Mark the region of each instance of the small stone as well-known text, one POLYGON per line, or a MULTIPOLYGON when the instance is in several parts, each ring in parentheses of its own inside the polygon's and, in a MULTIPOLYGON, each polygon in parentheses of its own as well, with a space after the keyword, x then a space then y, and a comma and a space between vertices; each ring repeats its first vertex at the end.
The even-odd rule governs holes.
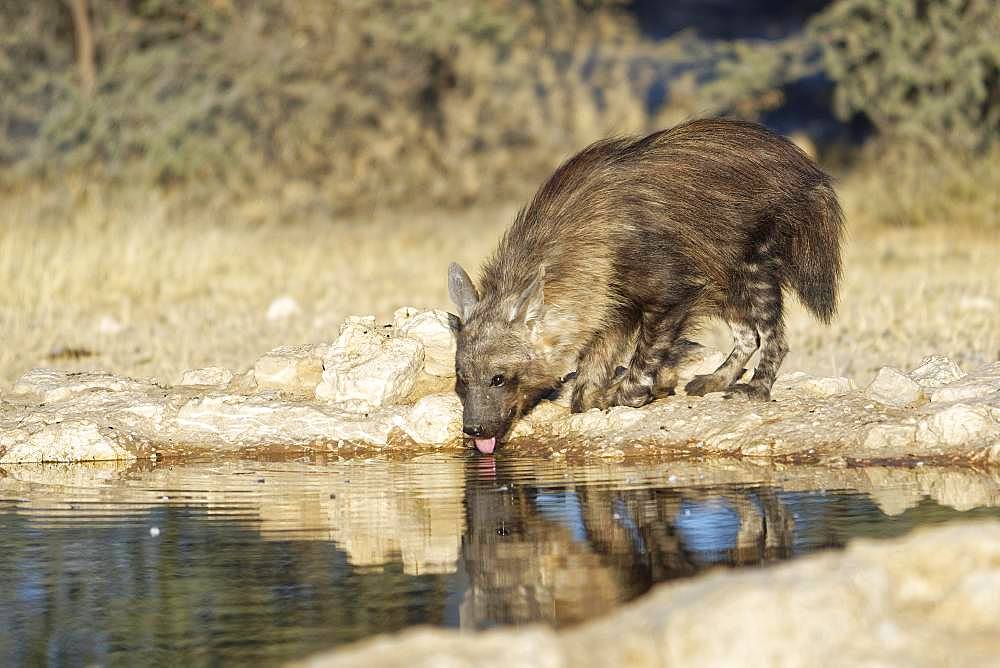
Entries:
POLYGON ((97 326, 98 332, 105 335, 116 335, 122 332, 126 328, 123 324, 113 317, 109 315, 104 315, 99 320, 97 326))
POLYGON ((297 301, 293 298, 289 296, 283 296, 272 301, 267 310, 266 315, 266 319, 273 322, 287 319, 300 313, 301 309, 297 301))
POLYGON ((802 372, 795 372, 779 377, 775 383, 775 390, 786 391, 820 397, 830 397, 849 393, 855 389, 855 385, 851 379, 843 377, 818 377, 802 372))
POLYGON ((998 308, 997 303, 988 297, 980 295, 962 295, 959 300, 958 305, 959 309, 963 311, 978 311, 995 312, 998 308))
POLYGON ((884 405, 897 407, 912 406, 922 402, 925 398, 922 388, 919 384, 901 371, 887 366, 881 368, 875 378, 864 391, 866 396, 884 405))
POLYGON ((798 386, 803 391, 814 396, 825 397, 837 396, 849 393, 855 389, 854 383, 851 379, 844 377, 818 377, 805 381, 798 386))
POLYGON ((322 381, 323 367, 323 359, 330 347, 325 343, 316 345, 284 346, 273 349, 258 359, 254 364, 253 373, 257 388, 261 390, 275 390, 295 396, 310 397, 314 395, 317 385, 322 381))
POLYGON ((213 366, 185 371, 177 384, 183 386, 204 386, 225 387, 231 382, 234 376, 233 372, 229 369, 222 367, 213 366))
POLYGON ((522 419, 515 421, 510 430, 508 438, 513 440, 531 436, 535 434, 535 429, 533 423, 527 419, 522 419))
POLYGON ((936 355, 924 358, 917 367, 909 372, 909 377, 924 388, 937 388, 960 379, 966 375, 956 363, 944 356, 936 355))

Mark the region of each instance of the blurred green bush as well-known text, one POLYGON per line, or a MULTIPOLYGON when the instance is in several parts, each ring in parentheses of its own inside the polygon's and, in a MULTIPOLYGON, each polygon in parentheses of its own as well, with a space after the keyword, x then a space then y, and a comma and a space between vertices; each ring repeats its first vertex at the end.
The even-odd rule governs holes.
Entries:
POLYGON ((94 0, 90 6, 98 73, 94 95, 84 93, 76 73, 72 17, 64 3, 3 0, 0 11, 5 28, 0 47, 0 120, 6 136, 0 150, 2 168, 26 177, 54 177, 69 170, 123 182, 206 187, 240 195, 322 191, 334 208, 408 203, 414 200, 453 204, 504 193, 541 173, 567 152, 604 134, 645 127, 644 105, 630 88, 626 60, 601 56, 618 53, 637 38, 632 24, 613 2, 451 2, 447 0, 185 0, 94 0))
POLYGON ((863 112, 883 134, 897 141, 928 143, 941 147, 981 150, 995 142, 1000 132, 1000 7, 996 0, 840 0, 812 21, 811 32, 822 48, 826 72, 836 82, 835 108, 843 118, 863 112))
POLYGON ((687 32, 657 43, 642 38, 623 0, 176 0, 0 0, 0 170, 7 184, 82 175, 93 182, 183 190, 185 197, 250 198, 337 210, 420 204, 457 205, 523 193, 562 158, 598 137, 660 128, 694 115, 727 114, 752 117, 782 104, 782 85, 824 69, 835 83, 837 108, 846 116, 862 112, 885 134, 931 137, 966 148, 988 144, 998 131, 998 13, 993 0, 840 0, 814 19, 809 31, 785 40, 708 43, 687 32), (92 90, 78 62, 73 7, 86 6, 94 52, 92 90), (667 80, 663 95, 652 93, 667 80))
POLYGON ((860 164, 859 209, 866 218, 896 225, 947 224, 1000 225, 1000 65, 1000 5, 994 0, 839 0, 812 21, 808 33, 822 51, 825 70, 835 83, 834 108, 843 119, 862 113, 879 131, 876 141, 865 147, 860 164))

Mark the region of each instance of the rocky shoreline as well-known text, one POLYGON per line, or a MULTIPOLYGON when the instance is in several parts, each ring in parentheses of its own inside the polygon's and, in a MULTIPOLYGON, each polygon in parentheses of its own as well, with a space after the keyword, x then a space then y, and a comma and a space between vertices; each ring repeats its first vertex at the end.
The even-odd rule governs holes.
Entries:
MULTIPOLYGON (((114 466, 114 478, 161 480, 156 489, 200 486, 203 473, 197 464, 162 465, 144 460, 192 456, 227 470, 263 455, 312 453, 354 466, 350 477, 379 476, 386 482, 408 480, 407 471, 467 447, 460 432, 461 405, 453 390, 454 339, 445 312, 399 309, 392 323, 380 325, 372 318, 349 318, 333 343, 281 347, 266 353, 245 373, 217 367, 189 370, 172 385, 96 372, 32 369, 0 396, 0 476, 5 493, 69 503, 85 489, 100 499, 127 499, 139 505, 164 503, 126 484, 99 484, 114 466)), ((422 628, 313 657, 302 665, 327 666, 407 665, 599 666, 721 665, 738 656, 742 665, 851 665, 876 662, 882 665, 985 665, 996 656, 1000 592, 1000 522, 982 522, 919 530, 898 540, 852 542, 845 551, 820 554, 770 568, 714 573, 662 586, 606 616, 560 632, 539 626, 473 634, 422 628)), ((1000 505, 1000 361, 966 371, 944 356, 932 356, 910 371, 884 367, 865 388, 849 380, 793 372, 780 377, 767 404, 725 398, 672 396, 640 409, 621 407, 572 415, 563 399, 543 402, 517 425, 499 452, 539 457, 558 467, 560 460, 588 460, 574 475, 665 476, 665 485, 758 482, 794 489, 861 489, 886 513, 898 515, 927 497, 957 510, 1000 505), (654 464, 659 459, 672 460, 667 470, 654 464)), ((456 562, 464 524, 461 458, 451 458, 448 496, 434 495, 431 507, 403 499, 393 507, 390 535, 367 538, 365 522, 336 524, 351 563, 366 564, 386 550, 401 550, 412 573, 437 572, 456 562)), ((298 516, 346 517, 338 504, 354 503, 350 484, 320 497, 305 488, 293 463, 274 469, 262 465, 257 474, 272 495, 259 509, 262 533, 274 522, 279 537, 298 516)), ((704 347, 681 370, 681 381, 715 368, 723 354, 704 347)))
MULTIPOLYGON (((126 460, 176 456, 240 456, 268 452, 429 451, 466 448, 460 433, 461 405, 453 391, 454 340, 445 312, 399 309, 392 323, 378 325, 372 317, 349 317, 334 343, 279 348, 264 354, 246 374, 216 367, 187 371, 173 386, 96 372, 28 371, 0 399, 0 464, 48 461, 126 460)), ((668 397, 640 409, 621 407, 572 415, 563 400, 545 401, 515 427, 502 451, 558 458, 691 457, 743 457, 838 466, 898 462, 915 464, 1000 463, 1000 361, 966 372, 944 356, 932 356, 910 371, 884 367, 867 387, 857 388, 850 379, 817 377, 795 372, 780 377, 767 405, 722 397, 668 397)), ((681 381, 716 367, 722 354, 705 347, 682 369, 681 381)))

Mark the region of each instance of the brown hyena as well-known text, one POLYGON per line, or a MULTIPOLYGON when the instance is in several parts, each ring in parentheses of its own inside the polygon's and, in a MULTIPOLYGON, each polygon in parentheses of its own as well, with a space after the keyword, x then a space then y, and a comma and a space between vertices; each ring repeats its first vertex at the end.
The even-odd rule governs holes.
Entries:
POLYGON ((829 176, 791 142, 754 123, 708 119, 691 121, 645 137, 610 139, 594 143, 559 167, 516 218, 483 270, 479 290, 457 263, 449 266, 449 292, 458 310, 457 391, 464 405, 464 430, 482 451, 490 453, 515 420, 544 397, 557 391, 569 374, 577 372, 571 401, 574 412, 617 405, 642 406, 657 397, 672 394, 677 381, 676 368, 692 344, 686 337, 705 316, 719 316, 732 328, 734 351, 714 373, 695 377, 684 389, 693 396, 721 390, 766 401, 787 348, 783 322, 783 288, 791 288, 818 318, 827 323, 835 313, 843 219, 829 176), (749 383, 736 383, 756 350, 761 356, 749 383), (619 360, 628 364, 624 374, 615 373, 619 360))

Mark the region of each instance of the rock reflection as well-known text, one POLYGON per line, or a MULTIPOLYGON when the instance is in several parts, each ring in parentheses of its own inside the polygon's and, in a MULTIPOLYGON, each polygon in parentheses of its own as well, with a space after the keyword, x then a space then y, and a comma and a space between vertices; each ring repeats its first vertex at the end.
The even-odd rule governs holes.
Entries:
POLYGON ((404 573, 413 575, 454 572, 465 524, 463 501, 464 462, 454 458, 425 457, 405 463, 353 462, 338 468, 341 476, 330 488, 334 490, 324 502, 326 509, 326 523, 330 528, 330 536, 348 555, 349 561, 356 566, 380 566, 396 558, 402 559, 404 573))
POLYGON ((355 567, 378 568, 401 561, 405 575, 454 572, 464 530, 464 460, 453 457, 427 456, 399 462, 378 459, 301 462, 191 462, 162 464, 109 462, 77 464, 29 464, 12 466, 0 473, 0 497, 16 501, 16 510, 44 521, 47 526, 72 526, 119 517, 140 515, 160 506, 181 505, 202 508, 206 514, 254 526, 263 540, 330 540, 345 552, 349 563, 355 567))

